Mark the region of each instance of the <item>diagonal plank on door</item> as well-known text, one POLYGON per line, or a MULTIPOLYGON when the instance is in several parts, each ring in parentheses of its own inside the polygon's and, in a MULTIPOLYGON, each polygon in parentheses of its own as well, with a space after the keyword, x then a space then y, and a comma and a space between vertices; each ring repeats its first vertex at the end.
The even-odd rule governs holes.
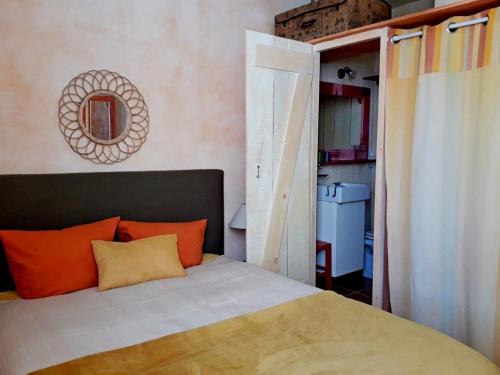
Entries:
POLYGON ((278 261, 280 248, 286 217, 291 187, 295 170, 306 113, 311 88, 312 76, 303 74, 295 73, 292 96, 284 132, 282 150, 279 157, 275 183, 273 191, 273 198, 270 213, 266 227, 265 244, 262 262, 262 266, 267 269, 273 271, 278 271, 278 261))

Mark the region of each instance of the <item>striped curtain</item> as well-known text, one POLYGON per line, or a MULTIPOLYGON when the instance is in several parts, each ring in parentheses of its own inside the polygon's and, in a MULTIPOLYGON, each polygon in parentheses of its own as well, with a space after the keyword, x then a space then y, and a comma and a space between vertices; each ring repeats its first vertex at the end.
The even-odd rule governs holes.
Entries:
POLYGON ((390 30, 390 37, 422 30, 423 36, 388 44, 386 120, 387 244, 390 300, 393 313, 414 320, 452 336, 473 347, 500 365, 500 40, 500 12, 498 7, 470 17, 456 17, 436 26, 427 26, 413 30, 390 30), (453 32, 448 31, 448 24, 489 16, 486 24, 463 27, 453 32))

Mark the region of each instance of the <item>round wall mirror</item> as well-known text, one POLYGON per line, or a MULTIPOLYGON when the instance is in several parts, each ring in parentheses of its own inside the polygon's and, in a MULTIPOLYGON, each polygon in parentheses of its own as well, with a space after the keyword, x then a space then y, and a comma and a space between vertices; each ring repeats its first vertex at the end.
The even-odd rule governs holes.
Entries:
POLYGON ((139 150, 146 138, 149 128, 149 117, 147 107, 142 96, 135 86, 126 78, 116 73, 104 70, 83 73, 72 79, 64 89, 59 104, 59 120, 61 130, 71 148, 81 156, 95 163, 111 164, 122 161, 139 150))
POLYGON ((85 134, 96 142, 105 144, 117 142, 127 134, 131 123, 131 116, 129 108, 121 98, 112 92, 100 91, 91 93, 80 105, 80 116, 79 120, 85 134))

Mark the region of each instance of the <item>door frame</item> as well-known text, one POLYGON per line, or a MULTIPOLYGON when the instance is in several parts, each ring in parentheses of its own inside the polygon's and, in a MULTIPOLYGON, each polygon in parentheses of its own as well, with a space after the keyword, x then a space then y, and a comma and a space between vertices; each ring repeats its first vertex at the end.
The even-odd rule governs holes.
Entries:
MULTIPOLYGON (((374 215, 374 225, 373 274, 372 305, 379 308, 383 308, 385 299, 384 292, 384 279, 386 263, 386 238, 385 234, 386 222, 386 189, 385 166, 385 112, 386 78, 388 27, 370 30, 323 42, 313 45, 313 51, 318 52, 323 52, 341 47, 358 44, 375 40, 380 40, 379 81, 378 114, 377 113, 376 165, 374 215)), ((319 101, 319 88, 314 88, 314 99, 316 104, 313 118, 315 126, 316 139, 311 151, 311 160, 317 162, 317 141, 319 101)), ((316 193, 317 175, 311 179, 316 185, 310 189, 314 194, 311 198, 311 206, 315 209, 310 213, 316 217, 316 193)), ((316 233, 316 220, 312 220, 314 224, 314 233, 316 233)), ((318 69, 320 68, 318 60, 318 69)))
MULTIPOLYGON (((313 69, 318 73, 318 79, 314 80, 311 88, 312 92, 311 98, 312 102, 311 125, 310 171, 311 175, 310 182, 310 203, 312 220, 309 221, 310 225, 310 257, 309 264, 310 268, 309 272, 311 276, 312 285, 316 286, 316 254, 317 212, 317 181, 318 149, 319 112, 319 103, 320 89, 319 85, 320 67, 320 53, 314 53, 314 65, 313 69)), ((314 48, 313 46, 313 52, 317 52, 314 48)))

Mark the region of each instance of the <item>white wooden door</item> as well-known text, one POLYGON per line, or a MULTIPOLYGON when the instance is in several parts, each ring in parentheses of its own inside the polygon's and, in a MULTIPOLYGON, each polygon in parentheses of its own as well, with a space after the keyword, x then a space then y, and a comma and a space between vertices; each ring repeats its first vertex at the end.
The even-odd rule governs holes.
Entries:
POLYGON ((247 261, 299 281, 315 284, 316 195, 317 161, 317 114, 319 91, 319 54, 314 52, 311 44, 276 37, 247 30, 246 37, 246 154, 247 261))

